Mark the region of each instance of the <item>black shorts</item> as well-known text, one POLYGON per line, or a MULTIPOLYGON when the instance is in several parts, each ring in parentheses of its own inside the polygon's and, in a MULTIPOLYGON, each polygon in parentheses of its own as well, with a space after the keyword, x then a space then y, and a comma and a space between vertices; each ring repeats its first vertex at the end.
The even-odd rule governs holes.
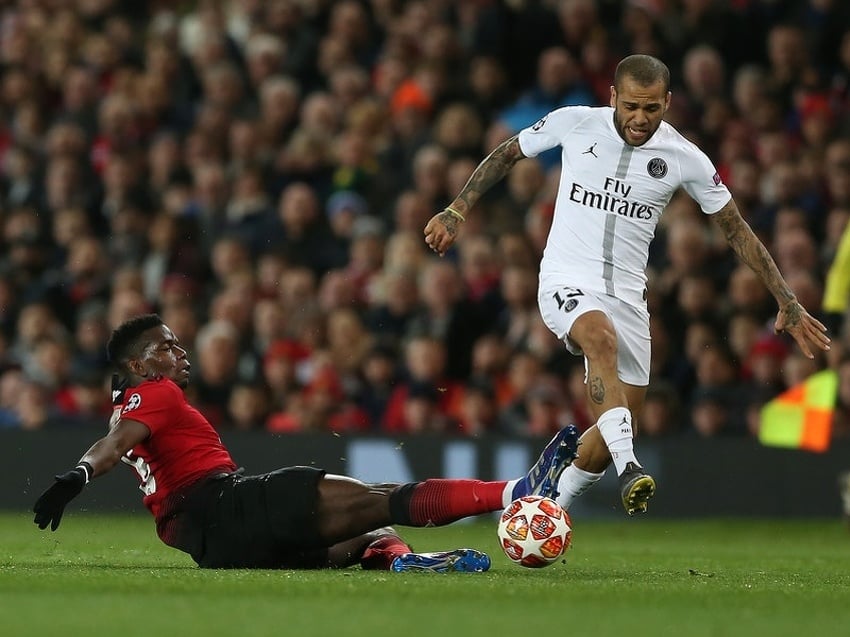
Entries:
POLYGON ((325 566, 327 559, 327 544, 319 538, 317 517, 318 501, 318 484, 326 472, 310 467, 289 467, 261 475, 245 476, 236 473, 209 479, 182 494, 179 505, 157 523, 158 534, 165 543, 189 553, 201 568, 315 568, 325 566))

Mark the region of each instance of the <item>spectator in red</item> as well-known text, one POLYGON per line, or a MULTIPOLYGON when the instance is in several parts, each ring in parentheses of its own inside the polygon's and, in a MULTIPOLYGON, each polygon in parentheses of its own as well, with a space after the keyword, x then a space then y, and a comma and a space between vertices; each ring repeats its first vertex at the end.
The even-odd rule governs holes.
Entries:
POLYGON ((446 347, 443 341, 432 336, 421 335, 412 337, 406 343, 404 349, 404 380, 396 386, 388 402, 382 425, 383 431, 390 433, 399 433, 407 430, 408 417, 405 413, 408 397, 411 387, 417 387, 418 398, 435 403, 435 414, 445 419, 453 418, 458 415, 463 386, 447 378, 446 371, 446 347), (433 391, 425 391, 430 387, 433 391))
POLYGON ((300 343, 292 339, 279 339, 271 343, 265 351, 262 363, 262 376, 264 381, 270 389, 272 405, 277 408, 285 404, 286 400, 293 391, 300 391, 303 378, 300 366, 310 357, 310 351, 300 343))

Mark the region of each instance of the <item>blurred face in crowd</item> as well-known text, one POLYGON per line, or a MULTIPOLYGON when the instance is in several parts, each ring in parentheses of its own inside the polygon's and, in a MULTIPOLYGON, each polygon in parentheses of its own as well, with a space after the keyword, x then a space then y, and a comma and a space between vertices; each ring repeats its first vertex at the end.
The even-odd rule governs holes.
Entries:
POLYGON ((506 75, 498 60, 491 57, 477 57, 471 61, 468 82, 474 93, 478 96, 486 99, 487 98, 496 96, 506 88, 506 75))
POLYGON ((445 423, 440 418, 436 417, 437 407, 433 400, 425 397, 408 397, 403 406, 403 412, 407 431, 414 433, 419 433, 430 430, 440 430, 445 423))
POLYGON ((471 435, 482 433, 496 424, 498 412, 493 393, 476 389, 466 391, 461 408, 466 432, 471 435))
POLYGON ((429 381, 438 379, 442 376, 445 364, 445 353, 444 346, 441 341, 428 338, 415 338, 408 343, 405 353, 405 363, 411 377, 418 380, 429 381))
POLYGON ((578 66, 569 51, 562 47, 552 47, 542 52, 539 59, 537 74, 538 85, 549 95, 557 95, 568 88, 577 78, 579 74, 578 66))
POLYGON ((46 338, 37 343, 33 353, 33 361, 36 367, 38 379, 50 387, 55 388, 64 384, 68 379, 71 366, 71 352, 66 342, 52 338, 46 338))
POLYGON ((460 298, 462 292, 458 278, 457 268, 449 262, 443 261, 431 261, 421 275, 420 288, 421 297, 425 304, 434 311, 446 310, 460 298))
POLYGON ((546 176, 542 164, 536 159, 528 158, 518 162, 515 167, 507 176, 509 192, 518 202, 529 203, 533 201, 535 197, 539 195, 540 191, 545 186, 546 176))
POLYGON ((63 208, 55 212, 52 230, 52 238, 57 245, 65 247, 69 246, 75 238, 88 235, 90 234, 90 226, 86 212, 81 208, 72 207, 68 208, 63 208))
POLYGON ((745 359, 763 328, 762 322, 753 314, 744 312, 740 312, 735 314, 730 318, 727 332, 729 345, 736 356, 741 360, 745 359))
POLYGON ((42 303, 31 303, 21 308, 16 325, 16 333, 20 342, 31 346, 40 338, 48 335, 58 327, 58 323, 54 314, 50 307, 46 304, 42 303))
POLYGON ((476 341, 473 349, 472 358, 472 365, 474 370, 482 375, 487 375, 499 373, 505 368, 508 357, 505 344, 501 339, 493 335, 485 335, 476 341))
POLYGON ((328 317, 327 331, 328 345, 333 349, 345 351, 362 343, 368 338, 368 333, 365 328, 357 313, 349 307, 345 307, 331 311, 328 317))
POLYGON ((718 348, 713 346, 701 351, 697 359, 696 370, 697 379, 700 384, 708 386, 714 386, 727 385, 735 382, 737 374, 734 362, 718 348))
POLYGON ((369 384, 377 387, 389 385, 395 376, 396 370, 396 363, 394 357, 388 353, 380 352, 376 352, 369 355, 363 364, 362 369, 363 375, 369 384))
POLYGON ((212 270, 216 277, 220 280, 225 280, 230 273, 247 270, 251 268, 251 259, 249 251, 246 245, 237 239, 226 238, 222 238, 213 245, 212 253, 210 259, 212 270))
POLYGON ((825 221, 825 235, 824 240, 825 246, 828 250, 832 250, 836 249, 847 226, 850 221, 850 208, 837 207, 830 210, 825 221))
POLYGON ((670 225, 667 237, 667 253, 672 267, 679 272, 688 273, 701 270, 710 257, 710 247, 709 238, 703 226, 697 222, 689 220, 684 220, 670 225))
POLYGON ((765 305, 769 298, 769 293, 767 289, 754 272, 745 265, 741 265, 732 272, 727 289, 727 295, 733 307, 737 309, 748 309, 757 310, 765 305))
POLYGON ((210 385, 225 385, 233 381, 239 357, 238 338, 234 330, 229 326, 225 329, 223 320, 221 328, 216 324, 207 325, 208 331, 200 333, 196 340, 200 375, 204 382, 210 385))
POLYGON ((522 396, 539 378, 542 371, 542 366, 538 358, 531 353, 519 351, 509 362, 508 376, 510 385, 515 395, 522 396))
POLYGON ((659 386, 653 389, 647 396, 640 414, 640 425, 642 435, 655 436, 661 436, 676 432, 679 425, 679 405, 676 391, 671 385, 659 384, 659 386))
POLYGON ((276 339, 281 338, 285 335, 286 319, 286 315, 280 303, 277 299, 259 299, 254 303, 252 319, 253 327, 253 331, 255 338, 264 343, 269 343, 276 339))
POLYGON ((104 313, 92 313, 83 316, 78 319, 77 325, 75 331, 75 345, 80 349, 87 352, 94 352, 99 351, 103 343, 107 341, 109 337, 109 331, 104 313))
POLYGON ((10 369, 0 376, 0 408, 7 409, 14 409, 16 402, 21 394, 25 381, 23 371, 19 369, 10 369))
POLYGON ((770 30, 767 40, 767 53, 774 75, 784 77, 805 65, 808 55, 803 32, 794 25, 779 25, 770 30))
POLYGON ((419 292, 415 272, 408 268, 386 268, 382 277, 385 290, 385 303, 391 314, 401 316, 413 310, 419 299, 419 292))
POLYGON ((21 387, 15 403, 15 409, 20 420, 20 428, 24 430, 32 430, 39 429, 47 423, 48 417, 48 411, 47 406, 50 402, 48 390, 37 382, 31 381, 25 381, 21 387))
POLYGON ((703 352, 708 350, 719 338, 715 329, 711 324, 704 322, 691 322, 686 329, 684 349, 686 358, 691 364, 696 365, 703 352))
POLYGON ((661 80, 644 87, 633 78, 627 75, 622 80, 619 86, 612 86, 610 104, 615 109, 614 116, 615 128, 626 143, 632 146, 641 146, 649 140, 659 127, 666 111, 670 107, 671 93, 665 90, 665 83, 661 80))
POLYGON ((241 384, 233 388, 228 403, 228 414, 234 426, 239 429, 249 429, 256 428, 261 426, 268 411, 268 395, 262 386, 241 384))
POLYGON ((528 268, 509 266, 504 269, 502 274, 501 289, 502 295, 508 307, 516 310, 533 307, 535 302, 537 278, 536 273, 528 268))
POLYGON ((827 187, 831 198, 838 204, 847 206, 850 202, 850 140, 842 139, 837 139, 830 144, 826 151, 824 164, 827 187))
POLYGON ((315 193, 311 187, 303 183, 296 183, 289 186, 282 192, 279 202, 278 215, 288 232, 300 233, 318 217, 318 201, 315 193))
POLYGON ((729 420, 727 409, 721 402, 714 400, 703 400, 693 407, 691 413, 694 428, 699 435, 705 437, 711 437, 719 434, 727 427, 729 420))
POLYGON ((137 315, 146 313, 150 310, 147 300, 143 294, 137 290, 131 289, 119 289, 114 291, 108 306, 108 322, 112 330, 125 321, 137 315))

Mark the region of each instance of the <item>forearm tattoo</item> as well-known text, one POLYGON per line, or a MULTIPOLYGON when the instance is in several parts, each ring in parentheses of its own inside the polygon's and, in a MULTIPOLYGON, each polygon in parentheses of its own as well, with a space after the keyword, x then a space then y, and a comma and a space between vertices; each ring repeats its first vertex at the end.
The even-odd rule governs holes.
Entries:
POLYGON ((524 157, 520 149, 518 139, 515 135, 503 142, 496 148, 479 164, 458 196, 454 201, 462 201, 465 205, 464 210, 470 210, 484 193, 505 177, 517 162, 524 157))
POLYGON ((729 244, 740 259, 756 273, 776 299, 780 307, 788 313, 789 319, 793 316, 799 321, 801 314, 801 308, 797 303, 793 292, 783 278, 775 262, 762 242, 757 238, 748 224, 743 220, 734 202, 730 201, 723 209, 714 215, 715 220, 724 233, 729 244), (792 302, 794 307, 786 307, 792 302))
POLYGON ((589 394, 592 401, 596 404, 602 404, 605 398, 605 391, 604 384, 601 377, 597 376, 590 379, 589 388, 589 394))

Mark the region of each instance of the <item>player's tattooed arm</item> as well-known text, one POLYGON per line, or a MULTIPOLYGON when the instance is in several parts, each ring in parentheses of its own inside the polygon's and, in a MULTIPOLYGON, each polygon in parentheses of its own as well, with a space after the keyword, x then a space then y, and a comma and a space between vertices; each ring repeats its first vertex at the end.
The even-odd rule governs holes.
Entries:
POLYGON ((514 165, 525 156, 521 152, 517 136, 513 136, 500 144, 478 165, 461 191, 448 207, 431 218, 425 227, 424 232, 426 244, 442 257, 455 241, 457 237, 460 223, 464 221, 467 214, 484 193, 505 177, 514 165))
POLYGON ((743 219, 733 199, 719 211, 712 216, 723 232, 729 244, 740 259, 758 275, 777 301, 780 307, 796 301, 796 297, 782 276, 775 262, 764 245, 756 236, 749 225, 743 219))
POLYGON ((775 262, 765 247, 742 217, 734 201, 731 201, 713 216, 733 250, 743 262, 756 272, 778 303, 779 309, 775 323, 776 332, 787 332, 792 335, 805 355, 813 359, 810 343, 823 350, 828 350, 830 341, 826 334, 826 328, 822 323, 810 315, 798 301, 794 293, 781 274, 775 262))
POLYGON ((514 135, 497 146, 477 167, 462 190, 454 200, 451 207, 463 213, 471 209, 481 196, 506 176, 517 162, 524 158, 518 140, 518 136, 514 135))

